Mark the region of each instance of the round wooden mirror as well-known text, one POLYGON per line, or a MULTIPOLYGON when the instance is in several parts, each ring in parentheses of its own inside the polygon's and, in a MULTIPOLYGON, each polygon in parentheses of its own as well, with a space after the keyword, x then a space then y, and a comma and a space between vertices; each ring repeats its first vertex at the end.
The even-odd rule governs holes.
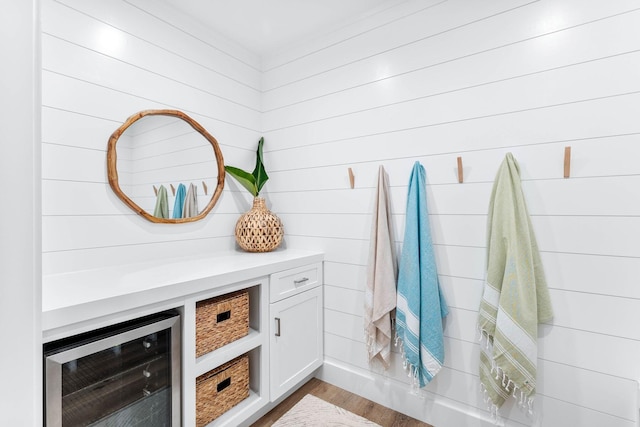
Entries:
POLYGON ((223 156, 216 139, 194 120, 183 112, 175 110, 145 110, 132 115, 111 136, 108 143, 107 160, 108 181, 115 194, 133 210, 150 221, 158 223, 182 223, 196 221, 205 217, 213 208, 223 190, 225 174, 223 156), (196 207, 204 204, 204 208, 196 207))

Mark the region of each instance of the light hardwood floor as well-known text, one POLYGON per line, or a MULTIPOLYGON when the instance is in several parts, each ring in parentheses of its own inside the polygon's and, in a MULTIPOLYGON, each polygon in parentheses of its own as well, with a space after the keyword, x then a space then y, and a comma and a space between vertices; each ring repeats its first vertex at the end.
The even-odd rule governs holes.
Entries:
POLYGON ((428 424, 419 421, 368 400, 364 398, 332 385, 315 378, 313 378, 290 396, 279 405, 251 426, 254 427, 265 427, 270 426, 290 409, 308 393, 328 402, 341 407, 353 413, 379 424, 384 427, 433 427, 428 424))

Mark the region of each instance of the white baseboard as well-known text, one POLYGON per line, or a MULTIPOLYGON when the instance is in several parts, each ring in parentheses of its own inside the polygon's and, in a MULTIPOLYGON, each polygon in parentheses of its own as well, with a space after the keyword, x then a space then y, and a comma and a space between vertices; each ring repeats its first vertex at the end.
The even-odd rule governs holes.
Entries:
MULTIPOLYGON (((384 406, 411 417, 438 427, 496 427, 487 412, 480 411, 476 408, 426 392, 421 392, 422 396, 413 393, 409 385, 387 377, 330 359, 325 359, 324 364, 316 374, 317 378, 384 406)), ((505 425, 501 423, 496 425, 505 425)))

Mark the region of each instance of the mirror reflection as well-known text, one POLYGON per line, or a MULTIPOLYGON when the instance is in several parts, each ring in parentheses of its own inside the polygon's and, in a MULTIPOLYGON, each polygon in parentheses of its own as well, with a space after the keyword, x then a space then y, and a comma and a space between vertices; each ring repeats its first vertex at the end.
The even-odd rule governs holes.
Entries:
POLYGON ((130 117, 112 136, 109 142, 108 156, 109 182, 116 193, 127 205, 146 218, 154 222, 187 222, 201 219, 212 209, 223 188, 224 178, 223 158, 216 140, 203 128, 184 113, 172 110, 147 110, 130 117))

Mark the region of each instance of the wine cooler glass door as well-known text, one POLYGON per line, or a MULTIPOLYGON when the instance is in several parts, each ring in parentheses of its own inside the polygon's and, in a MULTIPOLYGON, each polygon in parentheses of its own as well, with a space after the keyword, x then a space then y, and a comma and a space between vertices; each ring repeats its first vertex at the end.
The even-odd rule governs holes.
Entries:
POLYGON ((113 335, 95 340, 83 338, 75 346, 67 344, 60 349, 46 352, 46 427, 94 426, 167 427, 180 425, 180 360, 179 317, 175 316, 131 329, 130 323, 123 331, 114 330, 113 335))

